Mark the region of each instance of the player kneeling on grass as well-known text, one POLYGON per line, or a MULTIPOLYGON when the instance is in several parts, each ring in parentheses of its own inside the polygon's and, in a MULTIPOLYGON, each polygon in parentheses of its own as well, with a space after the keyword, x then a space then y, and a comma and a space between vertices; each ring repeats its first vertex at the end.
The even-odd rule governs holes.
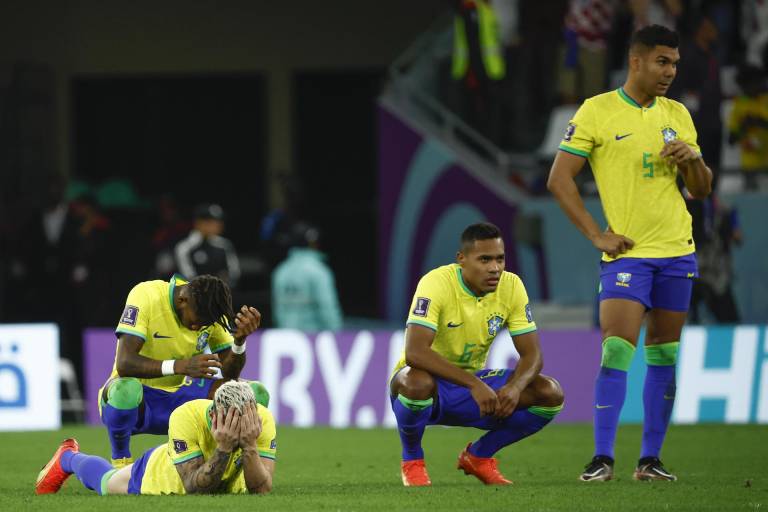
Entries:
POLYGON ((404 353, 394 370, 390 383, 391 401, 403 447, 401 470, 403 484, 407 486, 431 486, 425 465, 421 441, 426 425, 445 425, 475 427, 488 432, 459 453, 458 468, 487 484, 505 485, 513 483, 499 472, 494 454, 504 447, 533 434, 549 423, 563 407, 563 393, 558 382, 539 373, 543 366, 538 337, 523 283, 517 275, 505 271, 505 252, 500 230, 492 224, 482 223, 468 226, 462 235, 456 264, 442 266, 426 274, 418 284, 408 319, 404 353), (489 349, 496 336, 506 326, 521 357, 515 369, 484 369, 489 349))
POLYGON ((274 419, 268 409, 257 403, 251 386, 246 382, 228 381, 217 390, 213 401, 204 399, 194 400, 183 404, 172 413, 169 424, 168 442, 148 451, 134 463, 117 470, 101 457, 80 453, 76 439, 66 439, 37 477, 36 494, 56 493, 73 472, 85 486, 101 495, 112 494, 205 494, 238 493, 266 493, 271 490, 276 448, 276 432, 274 419))

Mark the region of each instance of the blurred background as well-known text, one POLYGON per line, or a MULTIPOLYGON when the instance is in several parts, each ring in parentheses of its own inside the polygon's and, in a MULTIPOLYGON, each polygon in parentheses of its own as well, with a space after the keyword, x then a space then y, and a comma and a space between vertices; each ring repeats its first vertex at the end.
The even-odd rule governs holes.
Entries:
MULTIPOLYGON (((95 399, 90 395, 107 376, 114 353, 114 329, 131 286, 144 280, 212 273, 229 280, 237 303, 255 305, 264 315, 261 347, 246 369, 273 386, 277 415, 294 424, 374 425, 389 422, 382 383, 402 342, 401 330, 417 279, 431 268, 453 261, 460 232, 469 223, 490 219, 506 234, 507 269, 520 275, 527 286, 550 366, 566 372, 571 351, 586 353, 584 376, 573 374, 573 385, 589 394, 599 359, 595 314, 599 253, 573 228, 545 189, 546 176, 567 123, 584 98, 623 85, 628 40, 634 29, 655 22, 680 30, 682 59, 671 96, 687 105, 695 121, 704 158, 716 174, 716 192, 707 201, 688 200, 701 267, 690 318, 691 352, 691 390, 725 367, 750 378, 692 394, 696 406, 680 412, 679 421, 768 421, 768 370, 763 371, 768 317, 768 230, 762 222, 768 207, 768 91, 765 73, 768 50, 768 4, 757 0, 466 0, 291 2, 205 1, 125 2, 7 0, 0 7, 0 320, 9 330, 0 330, 0 414, 21 406, 27 387, 21 354, 44 357, 36 337, 13 326, 48 324, 54 353, 51 374, 63 381, 64 418, 80 421, 95 399), (347 411, 335 411, 315 383, 346 383, 352 390, 347 411), (307 363, 306 402, 281 387, 285 377, 307 363), (317 283, 290 270, 314 265, 317 283), (740 409, 728 402, 746 388, 749 396, 740 409), (323 355, 332 345, 334 365, 323 355)), ((578 179, 589 210, 602 219, 595 183, 587 170, 578 179)), ((626 420, 638 419, 641 406, 629 404, 626 420)), ((493 360, 502 365, 515 354, 504 349, 493 360)), ((565 419, 589 420, 587 408, 565 419)))

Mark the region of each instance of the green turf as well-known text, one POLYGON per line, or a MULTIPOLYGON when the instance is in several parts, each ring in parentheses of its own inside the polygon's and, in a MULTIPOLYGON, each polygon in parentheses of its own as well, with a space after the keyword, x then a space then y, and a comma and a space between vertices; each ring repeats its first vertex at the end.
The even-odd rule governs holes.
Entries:
MULTIPOLYGON (((34 497, 32 487, 39 467, 45 463, 65 434, 78 437, 82 451, 107 455, 107 441, 103 429, 71 426, 60 432, 0 434, 0 511, 45 510, 71 511, 151 509, 173 511, 240 509, 259 510, 493 510, 498 511, 657 510, 768 510, 768 427, 755 425, 739 426, 710 425, 673 427, 669 433, 663 457, 667 467, 681 477, 677 483, 640 483, 630 479, 639 448, 640 426, 623 426, 619 432, 615 482, 585 484, 577 481, 577 476, 592 452, 590 425, 555 425, 501 453, 500 469, 516 483, 509 488, 487 487, 455 470, 456 455, 475 433, 467 429, 431 428, 425 436, 425 447, 433 488, 403 489, 399 475, 399 441, 394 430, 279 429, 278 459, 273 493, 269 496, 99 497, 84 488, 75 478, 70 479, 58 495, 34 497)), ((134 453, 161 442, 162 438, 141 435, 133 440, 134 453)))

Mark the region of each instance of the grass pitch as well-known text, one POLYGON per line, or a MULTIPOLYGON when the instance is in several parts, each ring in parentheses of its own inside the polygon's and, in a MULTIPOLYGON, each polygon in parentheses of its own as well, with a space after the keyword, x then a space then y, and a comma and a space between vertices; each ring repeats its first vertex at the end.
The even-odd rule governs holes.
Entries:
MULTIPOLYGON (((24 433, 0 433, 0 511, 53 510, 78 512, 104 510, 216 511, 221 510, 389 510, 459 510, 562 511, 595 510, 614 511, 705 510, 768 511, 768 427, 755 425, 737 426, 708 425, 671 427, 663 455, 664 464, 681 478, 677 483, 640 483, 630 477, 638 456, 641 426, 621 426, 617 444, 616 478, 613 482, 584 484, 576 479, 592 452, 590 425, 554 425, 500 453, 500 469, 516 483, 508 488, 486 487, 455 469, 456 454, 479 432, 468 429, 429 428, 424 443, 433 488, 402 488, 399 473, 399 441, 395 430, 351 430, 278 428, 278 455, 273 494, 265 496, 98 497, 72 477, 57 496, 35 496, 32 489, 38 471, 65 436, 76 436, 83 451, 108 457, 108 443, 104 429, 71 425, 58 432, 24 433)), ((162 437, 140 436, 133 438, 134 454, 164 441, 162 437)))

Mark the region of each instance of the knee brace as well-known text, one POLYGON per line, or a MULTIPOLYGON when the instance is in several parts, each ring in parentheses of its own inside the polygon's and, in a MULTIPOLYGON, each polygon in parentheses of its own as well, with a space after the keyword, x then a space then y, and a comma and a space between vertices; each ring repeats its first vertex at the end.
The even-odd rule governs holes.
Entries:
POLYGON ((109 386, 107 403, 114 408, 124 410, 137 408, 143 399, 143 389, 142 385, 138 379, 126 377, 128 378, 116 378, 109 386))
POLYGON ((602 354, 601 367, 619 370, 626 372, 628 371, 635 353, 635 347, 628 341, 622 338, 615 336, 610 336, 603 341, 602 348, 602 354))
POLYGON ((676 364, 679 347, 679 342, 675 341, 666 343, 654 345, 649 345, 645 346, 645 360, 648 365, 655 366, 673 366, 676 364))

